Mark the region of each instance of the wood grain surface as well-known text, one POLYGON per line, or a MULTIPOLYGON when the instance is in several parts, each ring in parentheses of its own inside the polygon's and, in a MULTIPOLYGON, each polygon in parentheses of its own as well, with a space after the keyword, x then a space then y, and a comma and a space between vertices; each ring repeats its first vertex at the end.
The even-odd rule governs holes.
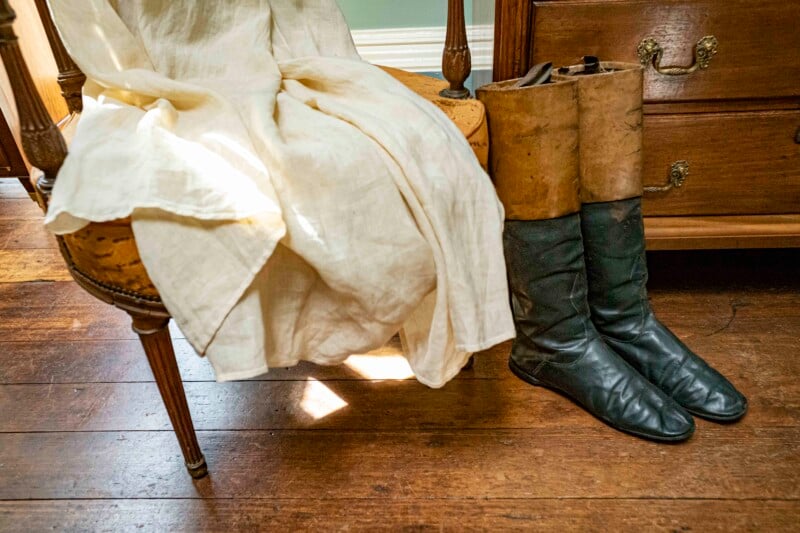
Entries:
POLYGON ((0 531, 112 531, 392 530, 489 531, 544 530, 567 531, 794 531, 800 518, 800 349, 800 250, 649 253, 651 301, 657 313, 684 341, 730 378, 750 398, 751 412, 737 425, 719 425, 699 420, 697 434, 684 445, 658 445, 614 432, 559 395, 518 381, 506 370, 509 342, 477 355, 475 366, 438 391, 425 388, 408 375, 397 338, 376 353, 358 355, 337 368, 304 364, 246 381, 218 385, 208 362, 196 355, 177 327, 171 330, 188 401, 212 475, 195 482, 185 472, 182 456, 145 357, 127 316, 91 297, 70 281, 56 279, 63 268, 52 241, 36 220, 38 207, 7 189, 0 208, 0 531))
POLYGON ((645 118, 644 153, 644 182, 646 186, 662 186, 667 184, 671 166, 678 161, 688 161, 689 174, 683 186, 664 193, 645 193, 644 210, 651 216, 676 215, 745 215, 798 213, 800 209, 800 147, 795 141, 795 133, 800 125, 800 111, 775 111, 682 115, 649 115, 645 118))
POLYGON ((650 102, 792 97, 797 97, 800 84, 800 57, 797 53, 795 24, 800 18, 800 3, 777 0, 660 0, 623 0, 611 2, 563 1, 536 1, 530 57, 531 64, 549 60, 558 65, 571 64, 584 55, 596 55, 609 60, 638 62, 637 49, 643 38, 654 38, 664 50, 662 66, 690 66, 693 62, 695 45, 702 37, 712 35, 719 40, 718 54, 712 59, 708 68, 683 76, 669 76, 657 73, 651 66, 646 69, 645 99, 650 102))
POLYGON ((6 519, 9 531, 50 530, 108 530, 110 525, 128 524, 131 531, 185 531, 202 532, 270 530, 279 531, 362 530, 366 531, 391 530, 462 532, 467 531, 612 531, 638 533, 642 531, 673 532, 695 530, 708 532, 757 531, 794 532, 800 517, 800 509, 792 502, 777 500, 744 501, 631 499, 596 500, 588 499, 571 500, 519 498, 501 499, 452 500, 445 498, 431 500, 410 498, 401 500, 344 499, 307 501, 270 499, 200 500, 194 499, 86 500, 14 502, 0 502, 0 520, 6 519), (405 524, 405 528, 392 528, 392 524, 405 524))
POLYGON ((675 250, 800 247, 800 196, 798 175, 800 148, 795 141, 800 123, 800 65, 795 26, 800 17, 800 3, 770 0, 496 0, 494 67, 495 82, 521 76, 537 62, 553 62, 556 66, 578 63, 584 55, 595 55, 607 61, 639 61, 637 49, 644 38, 654 38, 663 50, 662 67, 691 65, 696 42, 709 34, 718 39, 718 52, 707 67, 684 75, 661 75, 649 64, 645 70, 644 96, 645 132, 645 183, 649 186, 665 186, 672 163, 684 160, 690 163, 690 174, 684 188, 648 196, 644 206, 648 231, 648 248, 654 250, 675 250))

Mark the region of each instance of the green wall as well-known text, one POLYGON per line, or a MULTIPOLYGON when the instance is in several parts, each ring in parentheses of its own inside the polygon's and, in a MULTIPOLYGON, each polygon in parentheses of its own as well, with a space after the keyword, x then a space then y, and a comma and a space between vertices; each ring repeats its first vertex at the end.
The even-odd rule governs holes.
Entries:
MULTIPOLYGON (((337 0, 352 29, 446 26, 447 0, 337 0)), ((472 24, 473 0, 465 0, 465 11, 467 23, 472 24)), ((494 0, 476 0, 482 2, 490 2, 494 0)))

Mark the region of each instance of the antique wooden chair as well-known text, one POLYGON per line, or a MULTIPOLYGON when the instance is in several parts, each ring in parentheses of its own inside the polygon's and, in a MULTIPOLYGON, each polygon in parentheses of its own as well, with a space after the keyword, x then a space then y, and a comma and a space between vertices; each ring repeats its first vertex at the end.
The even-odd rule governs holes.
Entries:
MULTIPOLYGON (((207 466, 197 440, 168 329, 170 317, 140 260, 129 218, 101 224, 94 223, 73 234, 58 237, 59 247, 71 274, 80 286, 96 297, 126 312, 131 316, 134 330, 139 336, 182 451, 189 472, 195 479, 207 475, 207 466)), ((0 55, 10 78, 20 118, 23 149, 32 165, 44 173, 35 185, 39 204, 45 210, 59 170, 67 154, 67 146, 58 128, 50 118, 36 89, 21 53, 12 26, 15 16, 8 0, 0 0, 0 55)), ((470 95, 464 84, 471 70, 470 52, 467 43, 463 0, 449 0, 447 36, 443 62, 443 72, 449 83, 424 76, 391 69, 385 69, 412 89, 440 106, 463 131, 485 166, 488 156, 488 132, 482 104, 474 100, 463 100, 470 95)), ((85 77, 70 58, 54 26, 45 0, 35 1, 60 73, 58 80, 71 114, 79 114, 82 108, 81 92, 85 77)))

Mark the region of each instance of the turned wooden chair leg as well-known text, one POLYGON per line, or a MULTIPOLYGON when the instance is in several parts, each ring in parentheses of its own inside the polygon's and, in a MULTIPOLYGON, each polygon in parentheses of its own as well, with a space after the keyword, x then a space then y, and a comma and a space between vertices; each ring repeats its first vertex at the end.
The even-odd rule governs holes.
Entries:
POLYGON ((133 329, 139 336, 179 443, 182 450, 188 471, 193 478, 198 479, 204 477, 208 472, 206 462, 199 446, 187 402, 168 327, 169 319, 161 317, 145 317, 133 315, 133 329))

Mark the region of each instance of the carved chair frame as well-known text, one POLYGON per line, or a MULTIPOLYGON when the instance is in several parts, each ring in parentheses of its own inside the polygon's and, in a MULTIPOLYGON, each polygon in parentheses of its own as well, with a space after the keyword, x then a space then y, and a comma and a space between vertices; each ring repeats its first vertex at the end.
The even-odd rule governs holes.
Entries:
MULTIPOLYGON (((194 478, 201 478, 209 472, 197 439, 168 329, 170 314, 159 298, 142 295, 123 287, 111 286, 95 279, 76 265, 63 238, 58 236, 59 247, 71 275, 80 286, 95 297, 128 313, 132 319, 133 329, 139 336, 183 454, 189 474, 194 478)), ((22 147, 31 164, 42 171, 43 175, 35 185, 37 200, 42 209, 46 209, 59 170, 67 154, 67 146, 57 126, 51 119, 37 91, 30 73, 20 51, 17 38, 12 27, 15 17, 8 0, 0 0, 0 56, 9 76, 20 119, 22 147)), ((453 98, 468 98, 470 92, 463 86, 470 73, 471 63, 464 14, 464 0, 448 0, 447 36, 443 58, 443 73, 451 86, 442 92, 442 96, 453 98)), ((59 71, 58 81, 70 113, 80 113, 82 109, 82 87, 86 78, 70 57, 53 23, 46 0, 35 0, 37 8, 59 71)))

